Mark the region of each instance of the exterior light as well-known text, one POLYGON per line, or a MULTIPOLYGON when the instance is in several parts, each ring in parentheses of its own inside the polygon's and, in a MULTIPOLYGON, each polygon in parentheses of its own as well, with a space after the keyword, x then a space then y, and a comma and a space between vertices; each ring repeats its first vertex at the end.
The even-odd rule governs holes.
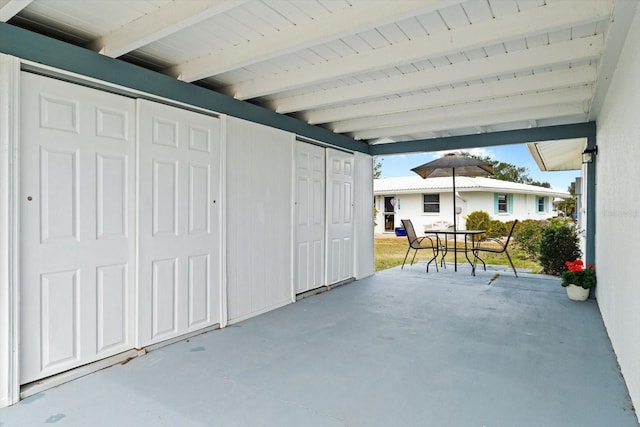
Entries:
POLYGON ((582 153, 582 163, 585 164, 592 163, 595 159, 596 154, 597 156, 598 150, 597 145, 593 148, 588 149, 590 148, 585 149, 582 153))

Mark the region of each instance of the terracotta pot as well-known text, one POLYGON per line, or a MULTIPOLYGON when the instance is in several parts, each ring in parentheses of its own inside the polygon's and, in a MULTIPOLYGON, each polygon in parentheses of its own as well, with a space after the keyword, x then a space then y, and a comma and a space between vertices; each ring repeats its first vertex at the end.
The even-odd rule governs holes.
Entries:
POLYGON ((569 284, 566 288, 569 299, 576 301, 584 301, 588 298, 589 294, 589 289, 585 289, 580 286, 569 284))

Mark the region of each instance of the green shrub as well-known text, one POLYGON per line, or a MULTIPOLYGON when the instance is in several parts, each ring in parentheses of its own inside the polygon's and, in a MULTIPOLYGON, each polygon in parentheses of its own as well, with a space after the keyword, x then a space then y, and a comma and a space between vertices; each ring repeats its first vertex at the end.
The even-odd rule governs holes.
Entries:
POLYGON ((511 228, 507 229, 507 223, 496 220, 491 220, 490 223, 487 234, 488 237, 495 238, 500 238, 508 235, 508 232, 511 228))
POLYGON ((540 253, 540 246, 543 229, 549 225, 549 221, 541 221, 529 219, 528 220, 524 220, 518 223, 515 236, 515 242, 526 255, 528 259, 536 260, 540 253))
POLYGON ((559 219, 552 219, 549 225, 543 229, 540 242, 540 252, 539 261, 545 273, 555 275, 559 275, 566 270, 565 262, 574 260, 580 258, 581 254, 578 238, 577 231, 572 221, 558 218, 559 219))
POLYGON ((466 229, 471 230, 489 230, 491 222, 491 218, 487 212, 481 211, 475 211, 466 216, 466 229))

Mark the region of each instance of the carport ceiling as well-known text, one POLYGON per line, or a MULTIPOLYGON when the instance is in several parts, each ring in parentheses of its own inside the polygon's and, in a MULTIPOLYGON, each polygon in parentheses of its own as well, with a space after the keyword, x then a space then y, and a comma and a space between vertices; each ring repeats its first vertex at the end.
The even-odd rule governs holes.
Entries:
POLYGON ((618 28, 613 14, 636 6, 637 0, 422 0, 418 1, 330 0, 83 0, 0 0, 0 20, 191 82, 369 143, 426 139, 593 121, 597 116, 627 28, 618 28))

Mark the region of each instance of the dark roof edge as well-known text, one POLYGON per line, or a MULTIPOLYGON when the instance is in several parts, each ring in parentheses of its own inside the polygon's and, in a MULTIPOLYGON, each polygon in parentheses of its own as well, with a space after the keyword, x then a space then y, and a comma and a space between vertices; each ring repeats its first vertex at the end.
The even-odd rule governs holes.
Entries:
POLYGON ((0 21, 0 52, 17 57, 139 91, 250 121, 286 131, 327 144, 350 150, 369 153, 369 145, 365 143, 317 126, 310 125, 301 120, 275 112, 248 102, 239 100, 203 87, 180 81, 170 76, 99 54, 90 50, 4 23, 0 21))

